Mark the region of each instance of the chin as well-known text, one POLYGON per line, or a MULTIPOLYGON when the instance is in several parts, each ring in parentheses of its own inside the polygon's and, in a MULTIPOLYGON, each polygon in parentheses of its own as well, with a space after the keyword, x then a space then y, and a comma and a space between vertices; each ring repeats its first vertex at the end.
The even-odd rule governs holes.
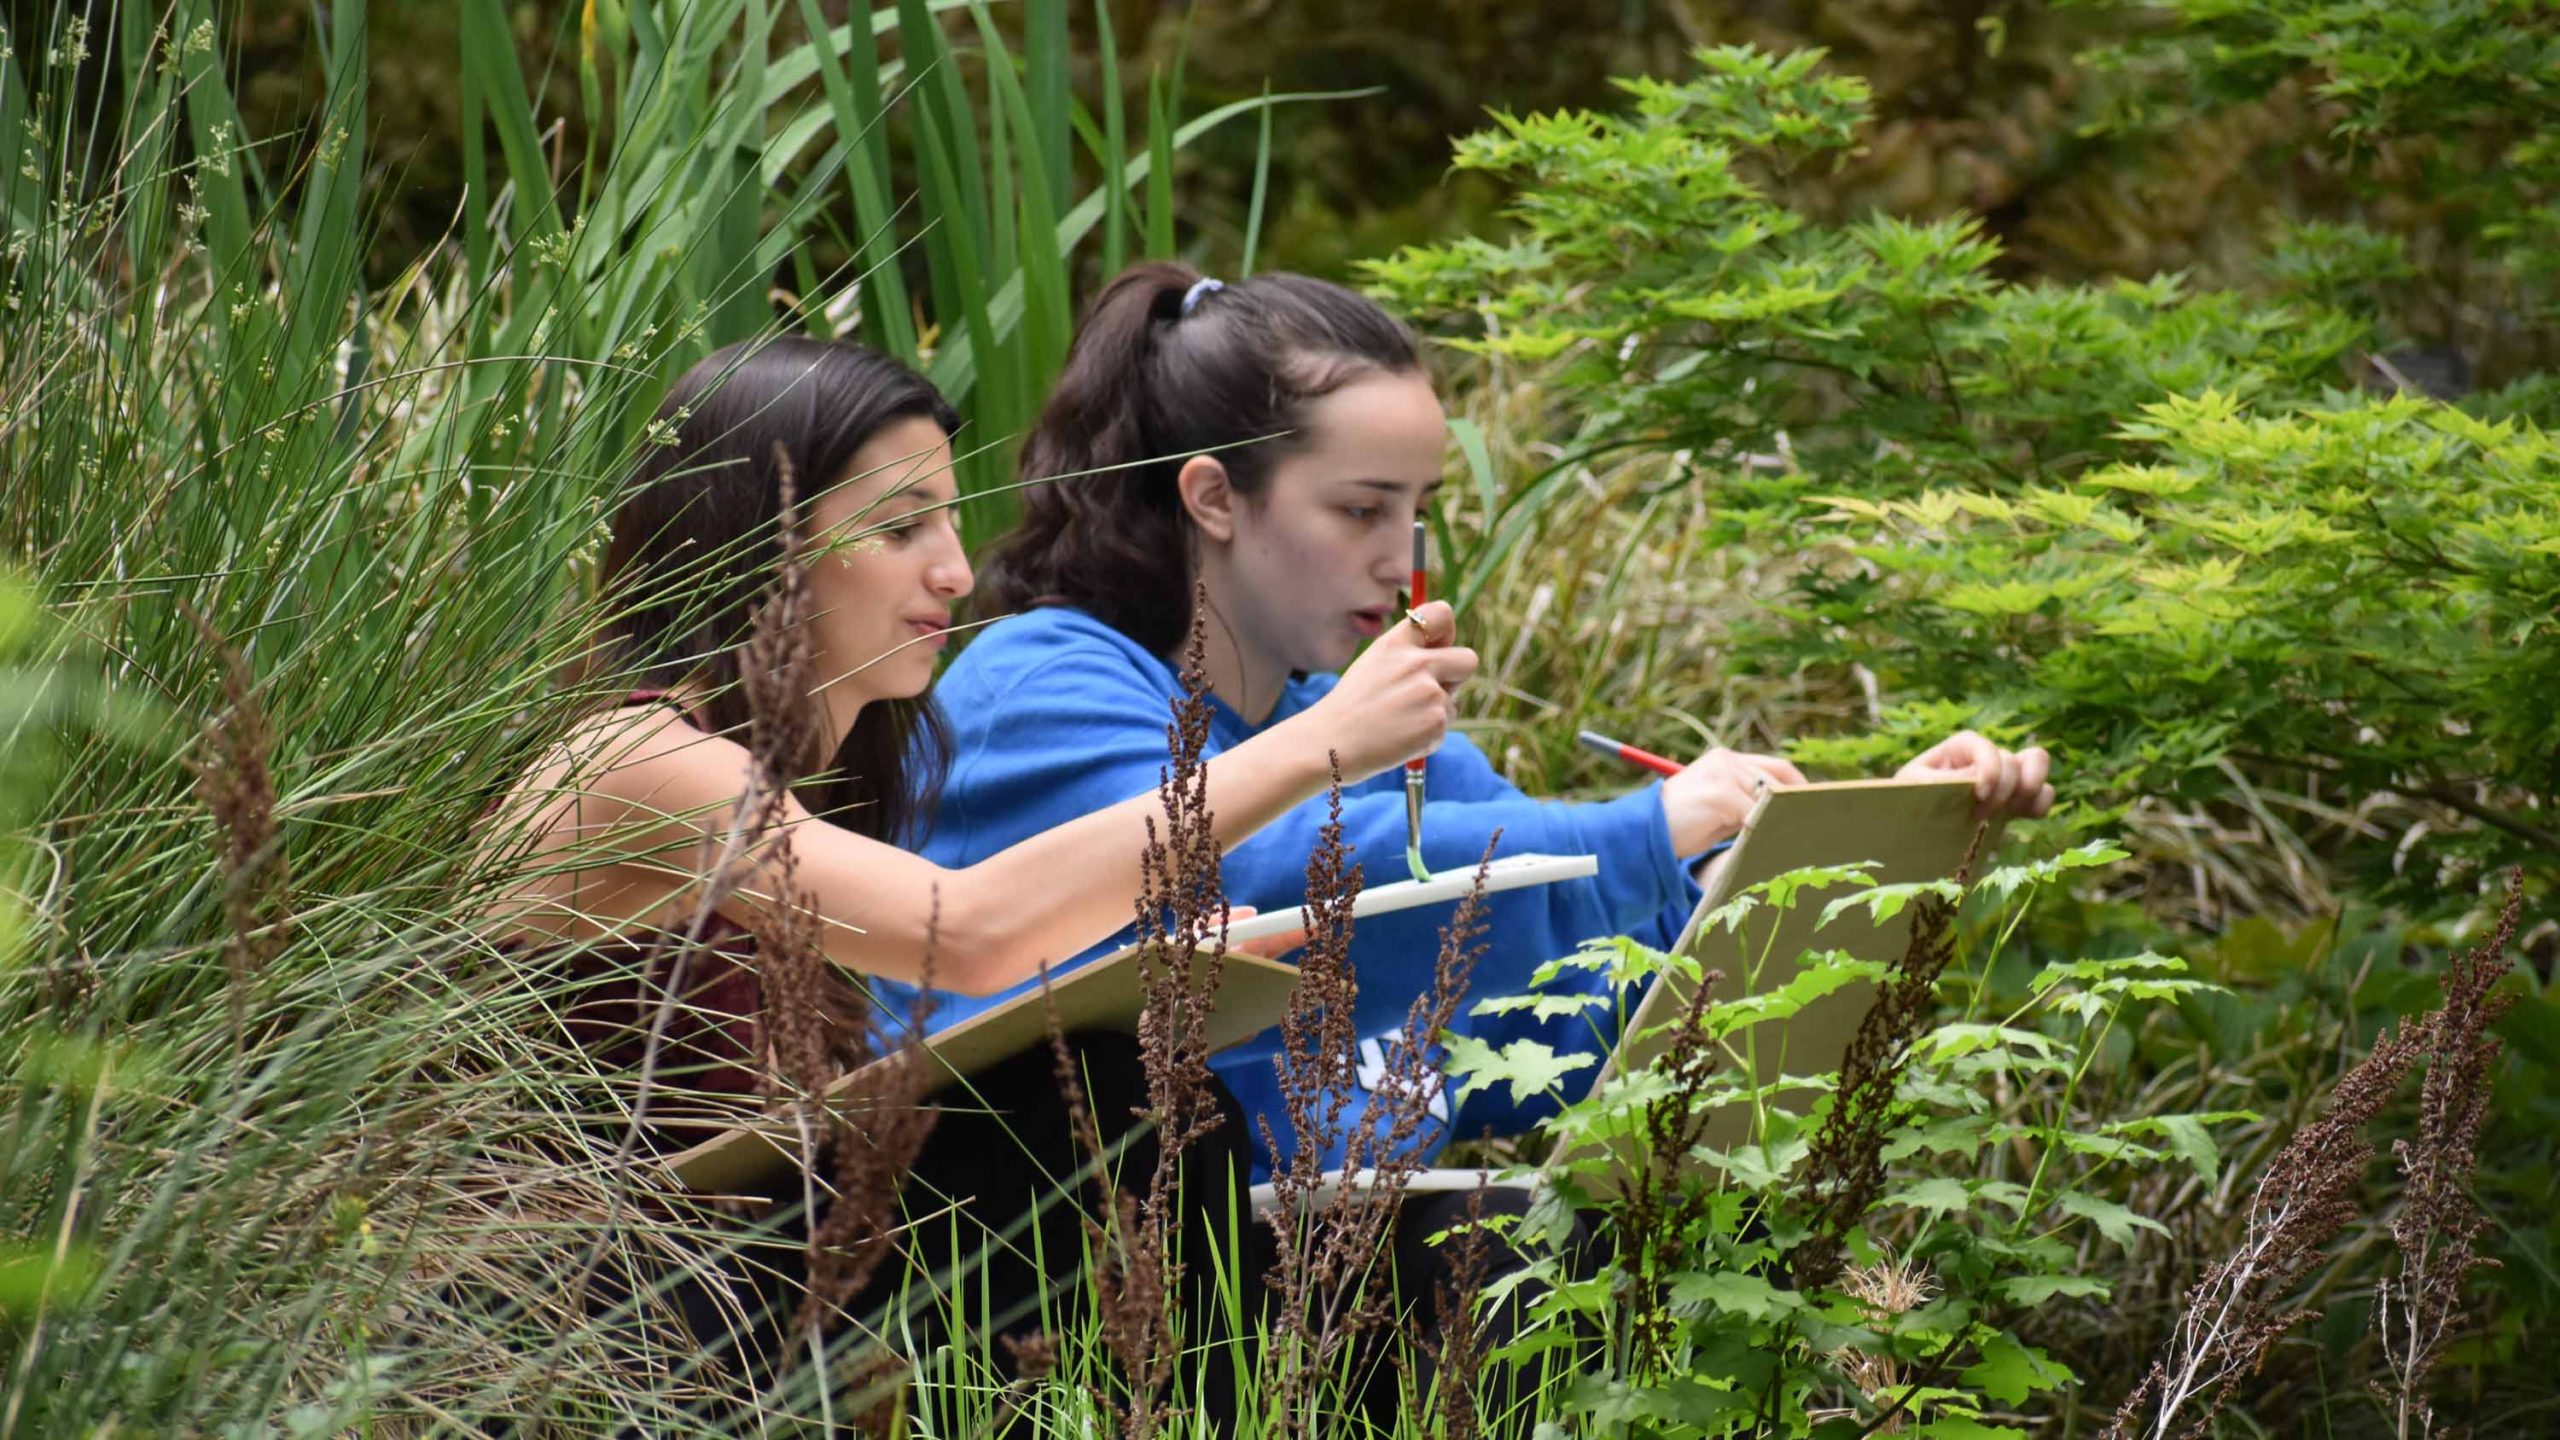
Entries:
POLYGON ((1293 672, 1302 674, 1307 673, 1338 672, 1346 668, 1360 654, 1360 643, 1350 642, 1331 648, 1328 653, 1311 657, 1302 657, 1293 664, 1293 672))

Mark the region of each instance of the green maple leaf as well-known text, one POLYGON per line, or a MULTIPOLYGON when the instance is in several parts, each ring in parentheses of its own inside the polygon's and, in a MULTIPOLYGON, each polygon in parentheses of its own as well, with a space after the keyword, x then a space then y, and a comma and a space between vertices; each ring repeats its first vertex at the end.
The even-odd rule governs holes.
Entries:
POLYGON ((1454 1035, 1447 1037, 1449 1072, 1465 1077, 1458 1092, 1459 1099, 1498 1083, 1510 1083, 1514 1104, 1524 1103, 1532 1096, 1546 1093, 1564 1076, 1596 1062, 1596 1057, 1588 1053, 1558 1055, 1552 1047, 1536 1040, 1516 1040, 1498 1050, 1474 1037, 1454 1035))

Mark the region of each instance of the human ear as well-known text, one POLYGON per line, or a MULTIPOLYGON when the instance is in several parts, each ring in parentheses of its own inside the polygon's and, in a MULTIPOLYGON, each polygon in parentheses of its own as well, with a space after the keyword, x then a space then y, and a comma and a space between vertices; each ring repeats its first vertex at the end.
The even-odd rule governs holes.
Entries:
POLYGON ((1188 458, 1176 476, 1176 486, 1182 504, 1197 530, 1206 539, 1220 543, 1232 543, 1236 533, 1235 510, 1238 498, 1222 462, 1205 455, 1188 458))

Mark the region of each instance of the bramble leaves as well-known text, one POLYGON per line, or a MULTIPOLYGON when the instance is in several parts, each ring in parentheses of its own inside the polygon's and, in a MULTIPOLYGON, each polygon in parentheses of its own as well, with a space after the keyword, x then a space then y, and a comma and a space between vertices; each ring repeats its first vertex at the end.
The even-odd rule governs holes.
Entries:
MULTIPOLYGON (((2542 699, 2560 686, 2560 512, 2547 502, 2560 445, 2520 414, 2458 410, 2426 397, 2339 391, 2379 339, 2355 297, 2408 267, 2391 239, 2344 226, 2297 228, 2271 256, 2268 293, 2202 290, 2173 275, 2076 286, 2003 279, 1999 244, 1970 218, 1817 220, 1792 202, 1791 176, 1854 134, 1866 96, 1764 54, 1702 51, 1691 76, 1634 83, 1632 112, 1510 118, 1461 147, 1459 163, 1514 183, 1512 239, 1410 248, 1370 267, 1377 288, 1460 344, 1545 363, 1565 472, 1590 453, 1654 455, 1726 518, 1709 543, 1770 552, 1788 586, 1719 639, 1738 674, 1841 676, 1849 656, 1885 718, 1919 705, 1963 725, 2025 721, 2058 758, 2057 789, 2101 806, 2220 798, 2239 774, 2417 809, 2389 826, 2358 822, 2340 842, 2393 899, 2436 871, 2395 848, 2398 835, 2452 863, 2505 863, 2560 850, 2560 729, 2542 699)), ((2300 0, 2257 14, 2200 0, 2177 8, 2200 35, 2241 34, 2281 64, 2317 65, 2355 125, 2434 140, 2519 135, 2518 119, 2479 102, 2524 85, 2518 56, 2549 57, 2542 28, 2471 3, 2399 27, 2372 0, 2300 0), (2438 36, 2452 58, 2402 63, 2418 35, 2438 36), (2441 91, 2475 107, 2437 115, 2416 103, 2441 91)), ((2514 226, 2560 203, 2560 146, 2542 145, 2517 164, 2429 182, 2500 197, 2479 219, 2514 226)), ((1897 734, 1798 740, 1800 763, 1868 767, 1910 754, 1897 734)), ((2551 246, 2486 246, 2547 275, 2551 246)), ((2232 62, 2163 43, 2201 73, 2225 74, 2232 62)))
MULTIPOLYGON (((2077 1221, 2116 1247, 2162 1225, 2125 1202, 2123 1181, 2173 1164, 2210 1181, 2220 1173, 2214 1126, 2254 1118, 2233 1112, 2108 1118, 2076 1107, 2071 1094, 2108 1030, 2088 1021, 2161 999, 2215 992, 2177 959, 2157 954, 2057 961, 2029 973, 2015 1009, 1981 1018, 1946 1002, 1916 1010, 1879 1155, 1885 1181, 1844 1232, 1846 1267, 1819 1279, 1803 1268, 1827 1186, 1817 1156, 1841 1082, 1835 1073, 1789 1074, 1748 1064, 1756 1029, 1856 983, 1890 983, 1890 967, 1831 951, 1767 957, 1787 979, 1759 993, 1720 994, 1649 1037, 1672 1057, 1612 1077, 1544 1122, 1553 1213, 1576 1207, 1612 1259, 1602 1280, 1569 1281, 1554 1254, 1535 1262, 1551 1290, 1539 1323, 1586 1325, 1617 1338, 1563 1401, 1564 1418, 1646 1417, 1649 1434, 1822 1435, 1812 1418, 1867 1357, 1907 1365, 1961 1348, 1974 1359, 1947 1382, 1865 1389, 1868 1407, 1902 1405, 1911 1434, 2019 1434, 1983 1419, 2074 1383, 2072 1372, 1999 1322, 2052 1301, 2106 1297, 2108 1281, 2079 1273, 2087 1254, 2077 1221)), ((1791 872, 1743 889, 1723 910, 1739 924, 1828 886, 1858 886, 1825 908, 1834 918, 1862 904, 1889 918, 1915 900, 1977 904, 1978 934, 2003 934, 2018 907, 2069 875, 2122 860, 2122 849, 2097 840, 2000 869, 1973 884, 1875 885, 1870 866, 1849 864, 1791 872)), ((1450 1058, 1466 1089, 1509 1082, 1518 1096, 1553 1091, 1578 1060, 1529 1041, 1501 1048, 1460 1040, 1450 1058)), ((1571 964, 1685 977, 1697 964, 1624 940, 1586 947, 1571 964)), ((1959 993, 1983 980, 1960 962, 1939 973, 1959 993)), ((1487 1008, 1540 1014, 1534 999, 1487 1008)), ((1764 1050, 1787 1037, 1773 1028, 1755 1041, 1764 1050)), ((1560 1245, 1568 1224, 1537 1231, 1560 1245)))
POLYGON ((1526 1103, 1531 1097, 1548 1093, 1567 1075, 1596 1063, 1596 1057, 1588 1053, 1557 1054, 1553 1047, 1532 1039, 1515 1040, 1497 1049, 1474 1037, 1453 1034, 1447 1038, 1449 1069, 1465 1077, 1457 1095, 1459 1099, 1498 1083, 1509 1083, 1514 1104, 1526 1103))

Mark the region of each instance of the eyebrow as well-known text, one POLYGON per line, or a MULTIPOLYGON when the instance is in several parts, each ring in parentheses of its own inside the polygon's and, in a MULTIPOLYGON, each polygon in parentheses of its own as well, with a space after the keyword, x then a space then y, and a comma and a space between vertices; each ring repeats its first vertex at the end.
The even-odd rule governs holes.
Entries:
POLYGON ((919 510, 956 504, 959 497, 955 493, 947 495, 937 494, 927 488, 930 477, 920 477, 913 481, 905 483, 873 503, 877 508, 903 504, 908 510, 919 510))
MULTIPOLYGON (((1361 478, 1349 482, 1352 486, 1371 489, 1393 494, 1402 494, 1407 488, 1406 482, 1380 478, 1361 478)), ((1444 482, 1441 478, 1435 477, 1422 486, 1423 493, 1429 494, 1441 488, 1444 482)))

